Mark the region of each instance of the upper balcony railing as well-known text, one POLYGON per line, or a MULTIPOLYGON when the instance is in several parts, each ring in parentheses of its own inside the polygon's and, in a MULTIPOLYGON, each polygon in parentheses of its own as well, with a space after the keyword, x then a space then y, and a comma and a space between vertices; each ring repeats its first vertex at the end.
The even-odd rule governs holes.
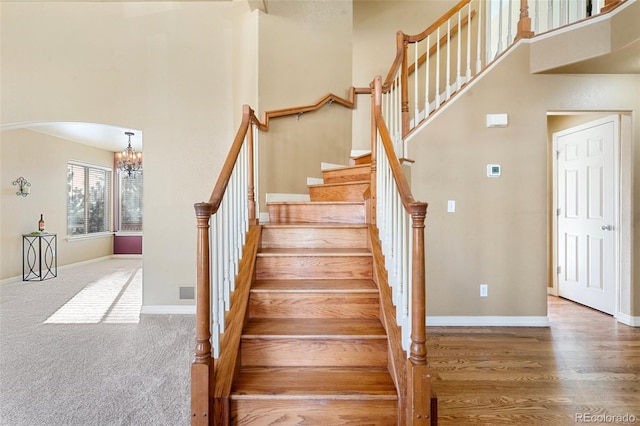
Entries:
POLYGON ((410 35, 398 31, 396 41, 396 56, 383 83, 384 96, 382 113, 398 156, 404 157, 404 140, 408 134, 426 120, 462 88, 481 73, 519 39, 527 38, 581 21, 613 9, 628 0, 462 0, 450 10, 421 33, 410 35))

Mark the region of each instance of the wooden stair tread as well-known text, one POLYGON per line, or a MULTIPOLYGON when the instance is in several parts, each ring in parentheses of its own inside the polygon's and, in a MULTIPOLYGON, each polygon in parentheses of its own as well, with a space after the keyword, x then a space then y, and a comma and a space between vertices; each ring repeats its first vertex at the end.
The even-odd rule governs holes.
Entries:
POLYGON ((357 292, 374 293, 378 293, 378 289, 373 281, 368 279, 353 279, 343 280, 339 279, 321 280, 256 280, 251 288, 251 292, 302 292, 306 293, 315 292, 348 292, 352 293, 357 292))
POLYGON ((356 339, 371 338, 386 338, 386 332, 378 319, 352 319, 330 318, 319 319, 311 318, 288 318, 284 319, 262 318, 253 318, 246 323, 243 333, 243 338, 306 338, 341 339, 352 338, 356 339))
POLYGON ((244 367, 240 370, 232 388, 231 399, 320 399, 397 400, 397 394, 394 383, 386 368, 334 367, 244 367))
POLYGON ((297 256, 301 257, 310 256, 371 256, 371 251, 367 248, 287 248, 261 248, 257 254, 259 257, 270 256, 275 257, 279 256, 283 257, 292 256, 297 256))
POLYGON ((299 205, 312 206, 331 205, 345 206, 358 205, 362 205, 365 203, 362 201, 283 201, 281 202, 268 202, 267 205, 294 205, 292 206, 299 205))
POLYGON ((282 228, 332 228, 344 228, 348 229, 357 228, 368 228, 368 224, 350 223, 332 223, 320 222, 316 223, 310 222, 298 222, 300 223, 293 222, 287 223, 266 223, 262 224, 263 228, 275 228, 273 229, 282 228))
POLYGON ((337 167, 326 169, 321 171, 324 173, 335 171, 338 171, 348 169, 366 169, 371 167, 371 163, 366 163, 362 164, 350 165, 345 165, 337 167))
POLYGON ((309 188, 318 188, 334 186, 348 186, 365 185, 369 185, 371 181, 350 181, 346 182, 342 182, 328 183, 316 184, 308 185, 309 188))

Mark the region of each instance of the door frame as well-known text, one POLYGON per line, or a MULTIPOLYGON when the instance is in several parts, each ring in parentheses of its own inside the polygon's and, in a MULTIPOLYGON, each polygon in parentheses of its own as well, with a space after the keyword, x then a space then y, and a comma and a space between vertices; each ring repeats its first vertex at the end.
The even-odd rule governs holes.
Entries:
MULTIPOLYGON (((629 309, 632 303, 632 261, 633 257, 631 240, 633 239, 631 217, 633 198, 632 199, 633 162, 632 113, 625 111, 561 111, 555 112, 549 111, 547 115, 592 115, 596 113, 601 114, 582 125, 588 125, 613 115, 618 116, 617 139, 614 143, 615 221, 615 265, 615 298, 614 317, 620 322, 630 325, 634 325, 634 317, 622 312, 629 309)), ((550 286, 548 286, 548 294, 558 296, 557 251, 558 238, 557 203, 558 166, 555 146, 552 135, 549 133, 549 163, 551 179, 549 187, 550 206, 549 213, 550 233, 549 246, 550 286)), ((579 124, 568 126, 553 133, 582 126, 579 124)))

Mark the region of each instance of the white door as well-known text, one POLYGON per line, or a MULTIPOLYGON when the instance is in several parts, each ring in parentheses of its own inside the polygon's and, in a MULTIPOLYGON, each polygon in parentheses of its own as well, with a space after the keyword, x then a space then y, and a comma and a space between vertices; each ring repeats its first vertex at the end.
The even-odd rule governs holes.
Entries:
POLYGON ((617 178, 616 156, 619 140, 619 116, 611 116, 556 133, 553 138, 556 155, 557 186, 556 190, 558 291, 560 296, 614 315, 616 290, 617 192, 617 178))

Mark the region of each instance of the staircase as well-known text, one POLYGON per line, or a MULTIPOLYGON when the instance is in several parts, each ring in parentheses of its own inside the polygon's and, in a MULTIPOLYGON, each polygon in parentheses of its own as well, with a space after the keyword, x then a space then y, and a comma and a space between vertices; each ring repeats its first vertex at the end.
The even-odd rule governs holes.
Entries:
POLYGON ((268 204, 270 223, 263 225, 260 248, 257 255, 255 280, 250 291, 247 320, 242 332, 240 348, 240 367, 231 391, 230 410, 232 424, 288 425, 297 424, 329 425, 350 424, 391 425, 398 424, 398 393, 388 369, 388 342, 386 333, 379 318, 380 308, 379 292, 373 278, 373 260, 370 248, 368 227, 365 223, 365 207, 363 195, 369 184, 370 166, 365 164, 323 171, 324 184, 309 186, 311 202, 280 202, 268 204))

